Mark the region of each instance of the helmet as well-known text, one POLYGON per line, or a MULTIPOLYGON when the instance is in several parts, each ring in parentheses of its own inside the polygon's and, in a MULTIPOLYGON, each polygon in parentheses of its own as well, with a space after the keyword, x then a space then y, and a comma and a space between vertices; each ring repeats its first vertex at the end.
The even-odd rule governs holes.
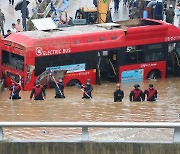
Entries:
POLYGON ((149 88, 150 86, 152 89, 153 85, 154 84, 149 84, 149 88))
POLYGON ((85 81, 91 83, 91 79, 88 79, 85 81))
POLYGON ((141 86, 139 84, 135 84, 134 87, 135 88, 137 88, 141 86))
POLYGON ((169 8, 173 8, 173 5, 171 4, 170 3, 169 8))
POLYGON ((38 79, 35 84, 38 85, 40 84, 40 81, 38 79))

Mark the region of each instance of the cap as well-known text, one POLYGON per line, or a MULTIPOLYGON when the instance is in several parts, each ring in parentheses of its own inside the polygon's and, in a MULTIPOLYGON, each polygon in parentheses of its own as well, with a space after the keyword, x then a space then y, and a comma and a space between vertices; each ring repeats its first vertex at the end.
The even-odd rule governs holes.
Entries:
POLYGON ((119 83, 115 85, 117 86, 115 87, 120 88, 121 85, 119 83))
POLYGON ((60 81, 60 79, 63 80, 63 76, 60 76, 59 79, 60 81))
POLYGON ((153 87, 153 84, 149 84, 149 87, 153 87))
POLYGON ((85 81, 91 83, 91 79, 88 79, 85 81))
POLYGON ((135 84, 134 87, 135 88, 140 87, 140 85, 139 84, 135 84))
POLYGON ((173 5, 171 4, 170 3, 169 8, 173 8, 173 5))

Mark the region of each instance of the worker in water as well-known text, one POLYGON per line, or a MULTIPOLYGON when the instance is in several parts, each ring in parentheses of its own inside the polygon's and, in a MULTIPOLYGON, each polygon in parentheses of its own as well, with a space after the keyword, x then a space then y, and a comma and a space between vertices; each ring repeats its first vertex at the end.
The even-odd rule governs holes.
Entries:
POLYGON ((64 93, 64 88, 63 77, 59 77, 59 81, 58 82, 54 81, 56 82, 55 85, 55 95, 56 93, 55 98, 65 98, 64 93))
POLYGON ((86 84, 82 85, 81 86, 82 91, 84 91, 82 99, 84 98, 88 99, 92 98, 92 93, 91 95, 93 88, 93 86, 91 84, 91 79, 87 79, 86 84))
POLYGON ((21 85, 20 85, 18 80, 14 81, 16 80, 12 80, 11 83, 10 87, 9 88, 10 92, 11 90, 10 95, 10 99, 21 99, 21 96, 20 98, 19 94, 22 88, 21 85))
POLYGON ((114 102, 122 102, 122 100, 124 97, 124 92, 125 91, 121 90, 121 85, 118 83, 116 86, 116 90, 114 92, 114 102))
POLYGON ((32 90, 30 95, 30 99, 31 101, 34 94, 34 100, 44 100, 46 97, 45 88, 41 85, 39 81, 36 81, 35 85, 32 90))
POLYGON ((149 88, 147 88, 144 92, 144 99, 147 95, 147 101, 156 101, 157 97, 157 91, 154 87, 153 84, 149 84, 149 88))
POLYGON ((144 96, 143 92, 139 87, 141 86, 139 84, 135 84, 134 87, 134 88, 130 93, 129 98, 130 102, 135 101, 144 101, 144 96))

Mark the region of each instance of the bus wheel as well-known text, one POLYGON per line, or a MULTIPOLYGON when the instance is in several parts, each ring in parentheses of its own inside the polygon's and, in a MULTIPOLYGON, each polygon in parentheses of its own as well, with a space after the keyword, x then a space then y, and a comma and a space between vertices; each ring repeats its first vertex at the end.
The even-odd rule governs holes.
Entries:
POLYGON ((149 79, 154 79, 161 78, 161 74, 159 70, 154 70, 150 72, 149 73, 147 77, 149 79))
POLYGON ((76 79, 72 79, 74 80, 70 80, 67 84, 67 86, 75 86, 76 84, 80 84, 81 85, 80 81, 76 79))

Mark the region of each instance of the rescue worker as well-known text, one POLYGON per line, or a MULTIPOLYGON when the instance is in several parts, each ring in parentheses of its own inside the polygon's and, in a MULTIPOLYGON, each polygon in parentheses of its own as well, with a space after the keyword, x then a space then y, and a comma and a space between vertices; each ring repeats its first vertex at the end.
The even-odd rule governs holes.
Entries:
POLYGON ((149 84, 149 88, 144 91, 144 98, 145 98, 147 94, 147 101, 156 101, 157 97, 157 91, 154 87, 153 84, 149 84))
POLYGON ((9 88, 10 92, 11 90, 10 95, 10 99, 21 99, 21 96, 20 98, 19 94, 22 88, 20 84, 19 85, 19 81, 15 81, 13 80, 12 79, 11 84, 9 88))
POLYGON ((59 81, 58 82, 54 81, 56 82, 55 85, 55 94, 56 92, 55 98, 65 98, 64 93, 64 88, 63 77, 59 77, 59 81))
POLYGON ((87 99, 93 98, 92 97, 92 93, 91 95, 93 88, 93 86, 91 84, 91 79, 87 79, 86 84, 82 85, 81 86, 81 90, 82 88, 84 92, 83 95, 82 99, 86 98, 87 99))
POLYGON ((41 85, 39 81, 35 81, 37 82, 34 84, 36 84, 33 88, 30 95, 30 99, 31 101, 34 94, 34 100, 44 100, 46 97, 45 88, 41 85), (43 96, 44 94, 44 98, 43 96))
POLYGON ((116 86, 116 90, 114 92, 114 102, 122 102, 122 100, 124 97, 124 92, 125 91, 121 90, 121 85, 118 83, 116 86))
POLYGON ((135 84, 134 87, 134 88, 130 93, 129 98, 130 102, 135 101, 144 101, 144 97, 143 92, 139 87, 141 86, 139 84, 135 84))

